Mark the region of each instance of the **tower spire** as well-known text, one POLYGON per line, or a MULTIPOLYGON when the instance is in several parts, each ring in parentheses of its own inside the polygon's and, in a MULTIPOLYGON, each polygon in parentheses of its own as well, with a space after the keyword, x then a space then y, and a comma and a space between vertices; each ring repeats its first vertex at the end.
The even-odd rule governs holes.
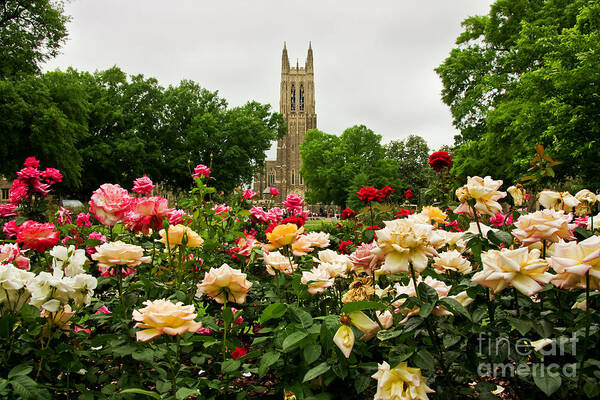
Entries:
POLYGON ((309 45, 308 52, 306 60, 306 64, 305 67, 307 71, 313 71, 313 53, 311 43, 309 40, 309 45))
POLYGON ((284 40, 284 45, 282 53, 282 72, 289 72, 290 67, 288 55, 286 46, 286 42, 284 40))

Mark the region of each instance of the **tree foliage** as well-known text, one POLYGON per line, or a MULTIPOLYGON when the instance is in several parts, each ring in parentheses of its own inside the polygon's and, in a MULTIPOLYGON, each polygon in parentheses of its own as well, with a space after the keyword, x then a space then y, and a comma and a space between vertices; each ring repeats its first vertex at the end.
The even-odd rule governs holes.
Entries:
POLYGON ((462 22, 465 30, 457 39, 457 46, 437 70, 443 82, 443 101, 450 106, 455 125, 462 133, 456 139, 454 171, 457 175, 490 174, 502 179, 517 180, 525 175, 537 144, 542 144, 554 158, 566 162, 556 170, 558 179, 580 176, 591 186, 600 186, 600 168, 595 161, 599 157, 598 135, 600 134, 598 88, 600 84, 600 5, 598 1, 573 0, 498 0, 491 6, 490 15, 471 17, 462 22))
POLYGON ((156 182, 162 182, 175 190, 188 188, 191 182, 190 176, 196 164, 212 165, 212 183, 218 190, 231 191, 234 187, 250 182, 255 172, 262 164, 271 142, 285 135, 285 125, 281 114, 270 112, 270 106, 251 101, 241 107, 228 108, 226 100, 190 81, 183 81, 179 86, 161 87, 155 79, 140 75, 128 76, 117 67, 95 73, 81 72, 73 70, 52 72, 37 76, 30 75, 18 80, 0 80, 0 133, 4 139, 0 144, 0 173, 10 177, 27 156, 35 155, 46 165, 51 165, 61 169, 65 176, 65 190, 84 199, 102 183, 113 182, 129 188, 135 178, 147 174, 156 182))
POLYGON ((67 35, 66 24, 70 18, 64 15, 63 5, 61 1, 45 0, 5 0, 0 3, 0 77, 13 76, 19 74, 34 74, 39 72, 40 64, 57 55, 60 47, 65 42, 67 35))
POLYGON ((397 171, 398 177, 402 183, 402 187, 414 189, 428 186, 433 173, 428 164, 430 151, 426 141, 421 136, 415 135, 409 135, 405 140, 393 141, 385 145, 386 157, 395 160, 397 164, 397 171))
POLYGON ((315 130, 308 131, 304 142, 300 147, 302 162, 301 172, 308 189, 307 197, 310 202, 334 203, 343 207, 347 205, 353 207, 359 206, 356 191, 365 186, 372 186, 381 187, 388 185, 397 189, 401 187, 402 183, 398 178, 398 166, 395 160, 386 157, 386 150, 381 144, 381 137, 363 125, 346 129, 340 137, 315 130))

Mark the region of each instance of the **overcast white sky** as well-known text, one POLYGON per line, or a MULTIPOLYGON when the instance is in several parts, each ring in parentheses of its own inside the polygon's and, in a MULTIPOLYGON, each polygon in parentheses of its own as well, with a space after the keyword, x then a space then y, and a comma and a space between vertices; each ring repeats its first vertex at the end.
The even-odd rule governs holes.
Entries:
POLYGON ((156 77, 164 87, 190 78, 209 90, 216 90, 233 106, 252 100, 271 104, 274 110, 279 111, 279 90, 282 46, 286 40, 291 63, 295 64, 297 57, 303 64, 310 40, 314 53, 317 126, 321 131, 338 134, 356 124, 363 124, 383 136, 383 142, 401 139, 412 133, 424 137, 433 149, 452 143, 455 133, 448 107, 441 102, 441 82, 433 70, 448 56, 461 29, 460 23, 468 16, 487 14, 492 0, 378 0, 374 1, 282 0, 72 0, 66 7, 66 13, 72 16, 69 39, 60 56, 45 65, 47 70, 72 66, 80 70, 102 70, 116 65, 128 73, 156 77))

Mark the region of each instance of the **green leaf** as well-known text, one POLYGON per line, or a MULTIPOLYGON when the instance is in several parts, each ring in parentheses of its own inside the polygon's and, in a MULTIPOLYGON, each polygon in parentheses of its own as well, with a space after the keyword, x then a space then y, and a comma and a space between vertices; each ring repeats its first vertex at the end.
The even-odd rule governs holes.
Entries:
POLYGON ((20 396, 25 399, 29 399, 35 397, 38 389, 38 384, 33 380, 29 377, 25 375, 18 375, 9 381, 14 391, 20 396))
POLYGON ((360 374, 358 375, 357 375, 354 382, 354 386, 357 393, 358 394, 362 393, 365 389, 366 390, 370 383, 371 378, 367 375, 365 374, 360 374))
POLYGON ((395 337, 399 336, 404 332, 400 330, 382 330, 384 331, 379 331, 377 334, 377 338, 383 341, 395 338, 395 337))
POLYGON ((197 395, 199 394, 199 390, 198 389, 186 388, 181 388, 179 389, 178 389, 175 395, 176 399, 179 400, 184 400, 188 398, 193 395, 197 395))
POLYGON ((135 360, 145 362, 152 363, 154 359, 154 352, 150 349, 146 349, 139 351, 135 351, 132 355, 132 356, 135 360))
POLYGON ((353 312, 374 309, 382 309, 386 307, 383 303, 374 301, 358 301, 356 302, 350 302, 345 304, 342 308, 341 312, 349 314, 353 312))
POLYGON ((414 362, 419 368, 424 369, 434 370, 435 366, 435 360, 432 354, 424 349, 417 352, 413 357, 414 362))
POLYGON ((159 400, 162 398, 159 394, 152 391, 145 390, 137 388, 129 388, 121 391, 120 390, 120 394, 123 394, 132 393, 145 395, 159 400))
POLYGON ((321 354, 322 347, 321 346, 317 344, 312 344, 314 345, 309 345, 304 348, 303 354, 305 362, 309 365, 310 364, 317 360, 321 354))
POLYGON ((417 289, 421 300, 427 303, 435 303, 438 299, 438 295, 436 290, 432 288, 424 282, 422 282, 418 285, 417 289))
POLYGON ((308 336, 306 332, 296 331, 286 337, 283 342, 282 347, 283 351, 286 352, 290 350, 295 347, 298 343, 308 336))
POLYGON ((323 362, 315 367, 309 370, 308 370, 303 379, 303 383, 311 380, 323 374, 328 371, 331 367, 329 366, 327 362, 323 362))
POLYGON ((313 319, 311 315, 306 311, 300 308, 293 306, 290 309, 295 320, 305 329, 310 327, 313 323, 313 319))
POLYGON ((261 359, 259 364, 258 373, 260 377, 264 376, 271 366, 276 363, 279 359, 281 354, 277 351, 271 351, 266 353, 265 353, 263 357, 261 359))
POLYGON ((487 238, 493 243, 499 246, 502 242, 504 245, 507 248, 513 244, 514 238, 509 232, 499 231, 494 231, 490 230, 489 232, 488 230, 487 238))
POLYGON ((419 316, 423 318, 427 318, 431 313, 435 307, 435 304, 433 303, 424 303, 420 308, 419 312, 419 316))
POLYGON ((520 319, 509 317, 508 318, 508 319, 511 325, 512 326, 516 329, 523 335, 527 334, 533 327, 533 322, 529 320, 520 319))
POLYGON ((233 321, 233 314, 231 308, 228 306, 223 309, 222 314, 223 321, 226 326, 230 326, 232 321, 233 321))
POLYGON ((234 371, 239 370, 240 366, 241 366, 241 362, 238 360, 230 359, 232 360, 226 360, 221 363, 221 371, 225 373, 229 373, 234 371))
POLYGON ((25 364, 21 364, 17 366, 11 369, 11 370, 8 374, 8 378, 11 379, 17 376, 25 376, 29 374, 32 371, 33 367, 29 365, 25 364))
POLYGON ((260 323, 263 324, 271 319, 275 319, 279 318, 283 316, 287 310, 287 306, 282 303, 275 303, 271 304, 264 309, 260 317, 260 323))
POLYGON ((559 372, 552 372, 547 368, 539 368, 534 370, 533 378, 535 383, 537 387, 541 390, 548 396, 549 396, 555 392, 560 388, 562 381, 559 372))
POLYGON ((471 321, 471 316, 466 308, 459 302, 455 299, 446 297, 447 298, 443 298, 438 302, 450 311, 455 315, 459 314, 465 317, 471 321))

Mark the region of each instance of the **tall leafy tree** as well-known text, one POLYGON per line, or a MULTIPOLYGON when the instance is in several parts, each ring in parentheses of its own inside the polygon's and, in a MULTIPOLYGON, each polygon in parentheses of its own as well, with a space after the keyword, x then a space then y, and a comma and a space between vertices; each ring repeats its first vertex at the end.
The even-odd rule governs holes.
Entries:
POLYGON ((67 38, 67 31, 66 24, 69 19, 64 13, 62 1, 44 0, 3 0, 0 5, 0 77, 7 77, 22 74, 38 73, 40 69, 40 64, 57 55, 60 48, 67 38))
POLYGON ((432 171, 428 164, 429 156, 430 151, 426 141, 420 136, 416 135, 409 135, 406 139, 391 142, 385 145, 386 157, 396 161, 398 178, 402 184, 402 188, 408 188, 413 189, 425 187, 427 186, 432 176, 432 171))
POLYGON ((534 153, 536 144, 542 144, 553 157, 566 163, 556 169, 559 180, 580 175, 591 188, 600 186, 600 168, 595 161, 599 156, 598 135, 600 128, 597 116, 600 61, 599 52, 600 5, 598 1, 572 0, 498 0, 492 5, 489 15, 469 18, 462 23, 466 30, 457 39, 457 47, 437 70, 444 84, 443 99, 450 107, 456 127, 462 131, 456 140, 454 172, 461 176, 476 174, 491 174, 497 177, 514 181, 525 175, 529 160, 534 153))

